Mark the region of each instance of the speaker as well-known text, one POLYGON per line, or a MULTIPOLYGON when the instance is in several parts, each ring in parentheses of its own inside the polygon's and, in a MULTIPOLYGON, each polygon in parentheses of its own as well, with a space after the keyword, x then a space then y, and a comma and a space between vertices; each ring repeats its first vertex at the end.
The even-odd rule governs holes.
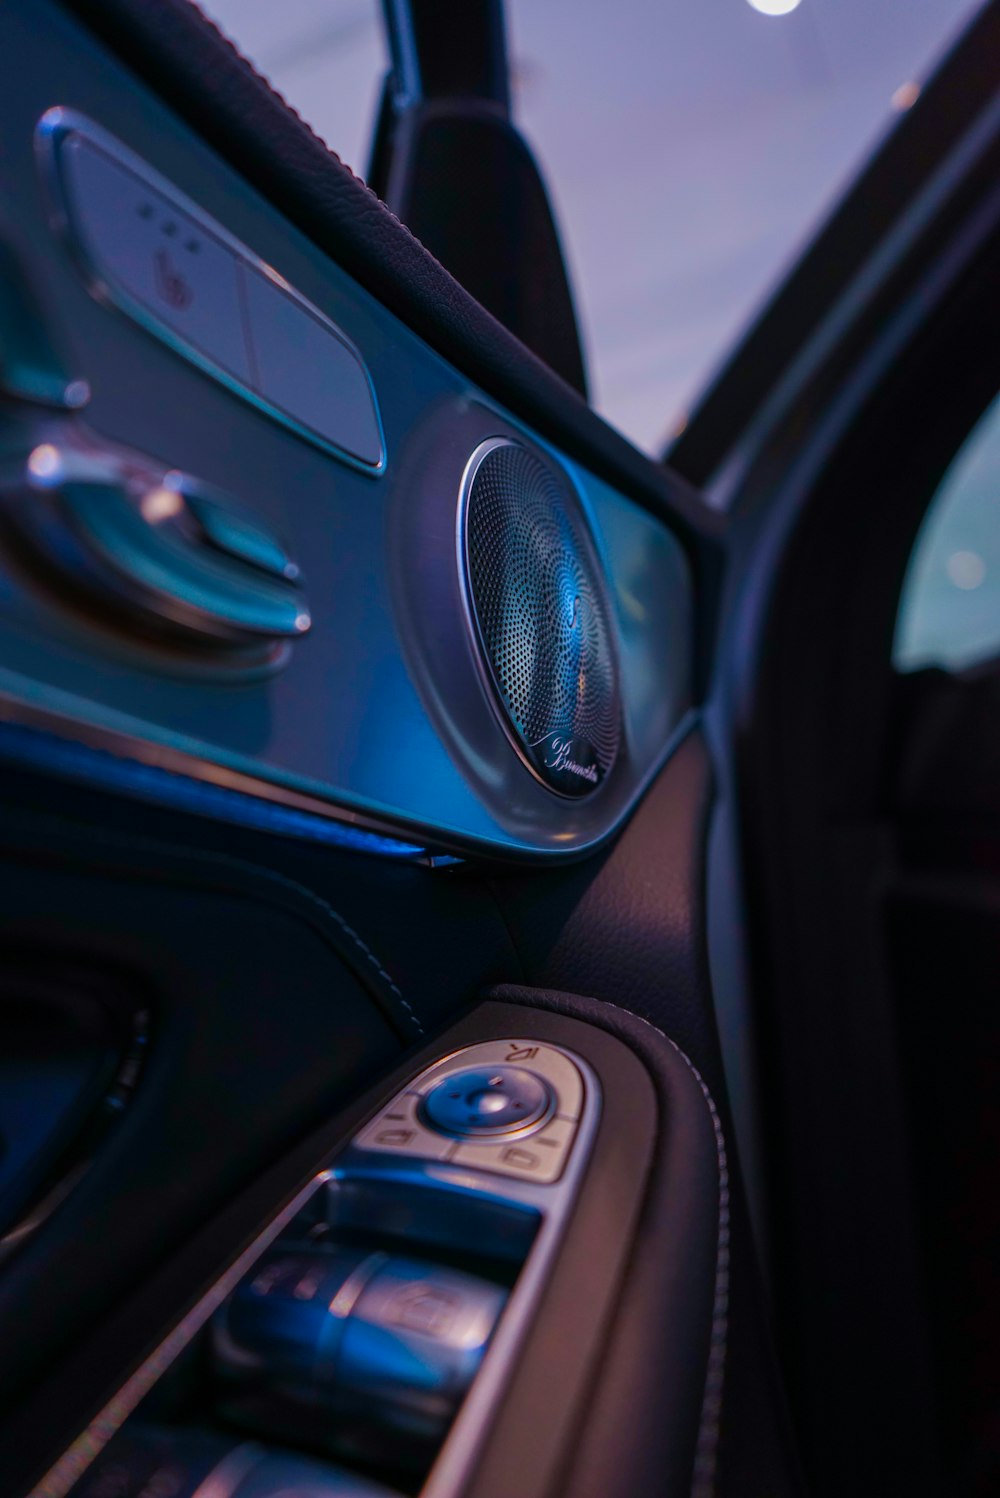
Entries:
POLYGON ((531 772, 552 791, 571 798, 593 794, 613 766, 622 740, 617 663, 600 565, 586 520, 569 486, 555 468, 515 439, 495 438, 480 444, 468 462, 461 486, 458 535, 460 573, 477 656, 489 692, 511 742, 531 772))

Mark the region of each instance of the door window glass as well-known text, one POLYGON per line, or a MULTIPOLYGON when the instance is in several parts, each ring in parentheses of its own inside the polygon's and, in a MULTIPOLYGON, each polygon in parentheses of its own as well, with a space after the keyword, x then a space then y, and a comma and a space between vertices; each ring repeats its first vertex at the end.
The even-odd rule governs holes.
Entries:
POLYGON ((936 664, 956 671, 1000 653, 1000 396, 972 431, 947 471, 922 525, 910 562, 901 599, 894 650, 895 664, 905 671, 936 664))
MULTIPOLYGON (((505 0, 514 120, 535 149, 556 210, 587 354, 592 402, 606 418, 655 456, 679 430, 711 376, 898 114, 916 102, 924 77, 983 0, 737 0, 505 0)), ((203 7, 335 152, 361 177, 366 173, 387 53, 378 0, 203 0, 203 7)))
POLYGON ((735 0, 506 0, 516 122, 534 144, 557 210, 586 344, 593 404, 641 447, 657 454, 681 428, 707 382, 894 120, 915 102, 927 73, 978 7, 980 0, 790 0, 735 0))

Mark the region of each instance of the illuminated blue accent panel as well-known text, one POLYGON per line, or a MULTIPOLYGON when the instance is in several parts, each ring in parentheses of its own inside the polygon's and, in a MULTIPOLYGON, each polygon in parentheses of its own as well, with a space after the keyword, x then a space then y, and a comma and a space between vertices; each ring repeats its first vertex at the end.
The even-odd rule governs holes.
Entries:
MULTIPOLYGON (((54 734, 43 761, 49 770, 271 830, 402 857, 442 854, 536 863, 580 856, 606 842, 623 824, 692 722, 693 609, 690 561, 668 522, 534 433, 424 343, 251 187, 54 0, 8 0, 0 9, 0 87, 5 125, 0 230, 40 291, 46 324, 91 394, 85 409, 60 412, 9 399, 0 411, 0 721, 54 734), (545 781, 511 737, 466 594, 460 545, 463 486, 475 452, 521 452, 526 469, 552 478, 552 503, 576 516, 600 609, 601 649, 591 655, 614 688, 605 717, 572 712, 545 757, 582 781, 576 796, 545 781), (70 495, 60 469, 43 492, 29 482, 55 454, 108 476, 112 497, 70 495), (185 588, 178 568, 157 567, 168 555, 240 585, 240 616, 185 588), (328 419, 350 430, 355 455, 315 432, 328 419), (144 542, 140 568, 114 515, 144 542), (221 509, 197 515, 197 496, 217 496, 221 509), (592 738, 600 774, 583 751, 592 738)), ((512 710, 529 690, 531 739, 553 730, 551 682, 567 704, 587 694, 583 633, 597 619, 580 574, 555 558, 552 637, 513 686, 512 710)), ((565 551, 564 526, 552 525, 554 553, 565 551)))

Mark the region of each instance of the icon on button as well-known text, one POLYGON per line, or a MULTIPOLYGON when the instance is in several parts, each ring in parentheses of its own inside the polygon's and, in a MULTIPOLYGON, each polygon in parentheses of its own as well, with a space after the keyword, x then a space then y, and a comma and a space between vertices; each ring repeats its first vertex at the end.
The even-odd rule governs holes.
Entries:
POLYGON ((431 1337, 440 1338, 448 1335, 461 1302, 455 1295, 432 1284, 418 1282, 404 1287, 393 1299, 387 1308, 385 1318, 388 1323, 431 1337))
POLYGON ((537 1170, 541 1164, 541 1158, 531 1152, 516 1146, 508 1146, 502 1153, 501 1158, 504 1162, 521 1170, 537 1170))
POLYGON ((409 1129, 390 1128, 380 1130, 374 1137, 373 1143, 381 1145, 403 1147, 410 1143, 415 1137, 415 1130, 409 1129))
POLYGON ((154 276, 157 292, 164 302, 174 310, 184 310, 189 307, 194 297, 194 290, 190 283, 174 263, 168 251, 164 248, 158 248, 154 255, 154 276))

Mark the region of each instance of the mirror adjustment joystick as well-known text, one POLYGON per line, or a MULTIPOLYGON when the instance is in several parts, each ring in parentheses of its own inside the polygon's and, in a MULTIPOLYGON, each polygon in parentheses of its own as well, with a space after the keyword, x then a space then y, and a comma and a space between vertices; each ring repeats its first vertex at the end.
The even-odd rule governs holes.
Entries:
POLYGON ((554 1110, 555 1100, 549 1085, 534 1072, 508 1064, 491 1067, 472 1067, 446 1076, 423 1099, 424 1122, 439 1132, 465 1138, 495 1137, 520 1134, 535 1128, 548 1119, 554 1110))
POLYGON ((467 1046, 428 1067, 359 1131, 352 1144, 360 1152, 418 1159, 482 1171, 549 1187, 562 1178, 586 1098, 579 1069, 568 1053, 528 1037, 486 1042, 467 1046))

